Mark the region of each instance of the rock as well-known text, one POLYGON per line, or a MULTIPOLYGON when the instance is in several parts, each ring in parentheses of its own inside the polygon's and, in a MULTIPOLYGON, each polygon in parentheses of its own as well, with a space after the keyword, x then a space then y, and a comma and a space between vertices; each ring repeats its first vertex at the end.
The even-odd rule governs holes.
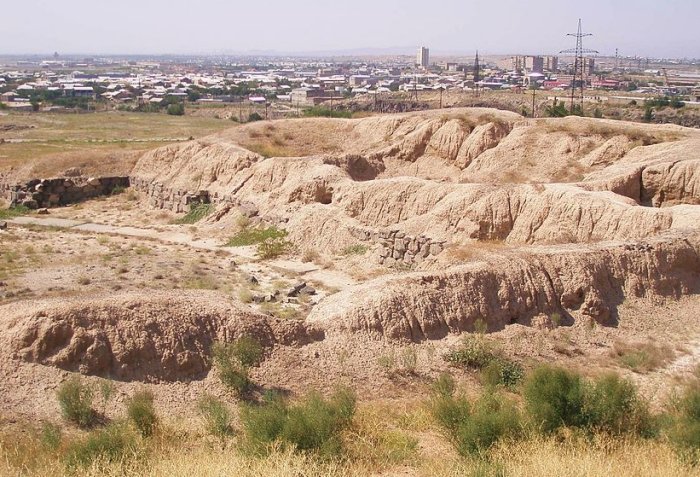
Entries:
POLYGON ((306 282, 300 282, 295 285, 288 291, 287 296, 290 297, 294 297, 298 296, 303 289, 307 286, 306 282))
POLYGON ((76 167, 72 167, 64 171, 63 175, 66 177, 78 177, 82 175, 82 170, 76 167))
POLYGON ((257 278, 253 275, 249 275, 246 280, 248 283, 256 285, 260 283, 259 282, 257 278))
POLYGON ((308 286, 306 286, 298 293, 308 295, 316 295, 317 292, 315 288, 308 286))
POLYGON ((0 221, 0 230, 6 230, 8 225, 6 221, 0 221))
POLYGON ((45 215, 49 214, 49 210, 46 208, 40 208, 37 210, 37 214, 41 215, 45 215))

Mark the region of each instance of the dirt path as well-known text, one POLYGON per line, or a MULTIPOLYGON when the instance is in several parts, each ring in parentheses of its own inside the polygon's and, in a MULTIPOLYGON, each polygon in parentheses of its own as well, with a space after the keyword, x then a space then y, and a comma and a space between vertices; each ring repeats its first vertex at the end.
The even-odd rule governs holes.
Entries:
POLYGON ((7 221, 11 224, 21 226, 29 225, 58 228, 98 234, 115 235, 147 239, 187 246, 192 248, 226 253, 242 259, 241 268, 252 273, 268 270, 276 270, 294 274, 309 280, 312 280, 330 288, 342 289, 352 286, 356 283, 351 277, 344 273, 334 270, 324 270, 316 264, 287 259, 262 262, 257 260, 255 254, 255 247, 224 247, 217 239, 195 239, 186 233, 174 231, 162 231, 146 228, 101 224, 51 217, 44 218, 23 216, 7 221))

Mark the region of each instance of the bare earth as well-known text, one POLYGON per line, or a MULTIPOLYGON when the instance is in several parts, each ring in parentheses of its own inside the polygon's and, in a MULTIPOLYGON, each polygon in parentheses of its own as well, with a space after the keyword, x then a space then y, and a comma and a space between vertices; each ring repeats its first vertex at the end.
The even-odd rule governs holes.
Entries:
MULTIPOLYGON (((442 357, 481 319, 488 325, 489 337, 526 366, 556 361, 590 374, 613 370, 632 377, 652 402, 658 402, 696 373, 700 357, 700 206, 700 132, 690 129, 578 118, 527 121, 512 113, 472 108, 344 120, 306 119, 263 122, 232 128, 205 138, 160 147, 138 155, 129 176, 172 189, 235 196, 235 203, 218 202, 214 213, 194 225, 174 224, 177 214, 156 208, 143 189, 14 220, 0 234, 0 414, 13 419, 25 416, 55 421, 59 411, 52 392, 71 372, 118 381, 118 396, 107 411, 115 414, 126 396, 143 384, 155 392, 158 406, 174 416, 192 414, 194 401, 203 393, 226 394, 211 368, 211 343, 252 334, 266 346, 265 362, 252 375, 260 386, 300 393, 312 388, 327 390, 337 381, 351 383, 365 399, 392 399, 420 395, 430 380, 448 367, 442 357), (241 203, 255 206, 254 222, 286 229, 293 246, 286 255, 272 260, 258 260, 254 247, 224 247, 225 242, 242 228, 241 203), (653 346, 666 356, 652 371, 634 372, 620 363, 619 348, 653 346), (389 373, 379 358, 403 353, 414 348, 418 359, 414 374, 389 373), (287 301, 287 289, 303 280, 317 293, 287 301), (420 236, 442 245, 433 253, 422 253, 420 236), (250 297, 273 295, 279 289, 278 299, 257 303, 250 297)), ((475 385, 475 376, 458 371, 461 382, 475 385)))

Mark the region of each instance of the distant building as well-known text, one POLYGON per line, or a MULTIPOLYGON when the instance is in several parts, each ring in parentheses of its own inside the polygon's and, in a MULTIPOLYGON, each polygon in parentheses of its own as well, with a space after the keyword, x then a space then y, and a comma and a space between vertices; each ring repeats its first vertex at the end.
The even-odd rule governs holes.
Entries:
POLYGON ((430 66, 429 57, 429 49, 425 47, 420 47, 417 53, 416 64, 418 66, 421 68, 426 69, 430 66))
POLYGON ((543 57, 539 56, 528 56, 525 60, 525 69, 532 73, 543 73, 544 69, 544 61, 543 57))
POLYGON ((544 69, 549 72, 554 73, 558 72, 558 57, 556 56, 545 56, 544 59, 544 69))
POLYGON ((584 58, 584 60, 583 71, 584 75, 592 75, 594 74, 595 66, 595 59, 593 58, 584 58))

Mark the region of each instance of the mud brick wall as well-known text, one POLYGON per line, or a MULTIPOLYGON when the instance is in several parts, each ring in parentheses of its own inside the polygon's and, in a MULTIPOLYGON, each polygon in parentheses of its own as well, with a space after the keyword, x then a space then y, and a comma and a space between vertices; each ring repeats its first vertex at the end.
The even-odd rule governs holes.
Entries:
POLYGON ((397 230, 391 230, 377 231, 355 228, 351 230, 351 234, 360 240, 365 241, 371 241, 380 245, 378 253, 378 259, 379 263, 387 266, 391 266, 399 263, 403 263, 409 265, 419 264, 427 258, 431 256, 435 256, 441 253, 446 247, 446 242, 434 240, 423 235, 415 237, 407 235, 397 230))
POLYGON ((68 178, 34 179, 22 184, 8 184, 0 185, 0 189, 4 198, 14 205, 23 205, 31 209, 55 207, 79 202, 96 197, 110 195, 116 190, 129 187, 130 183, 128 177, 101 177, 99 178, 68 178))

